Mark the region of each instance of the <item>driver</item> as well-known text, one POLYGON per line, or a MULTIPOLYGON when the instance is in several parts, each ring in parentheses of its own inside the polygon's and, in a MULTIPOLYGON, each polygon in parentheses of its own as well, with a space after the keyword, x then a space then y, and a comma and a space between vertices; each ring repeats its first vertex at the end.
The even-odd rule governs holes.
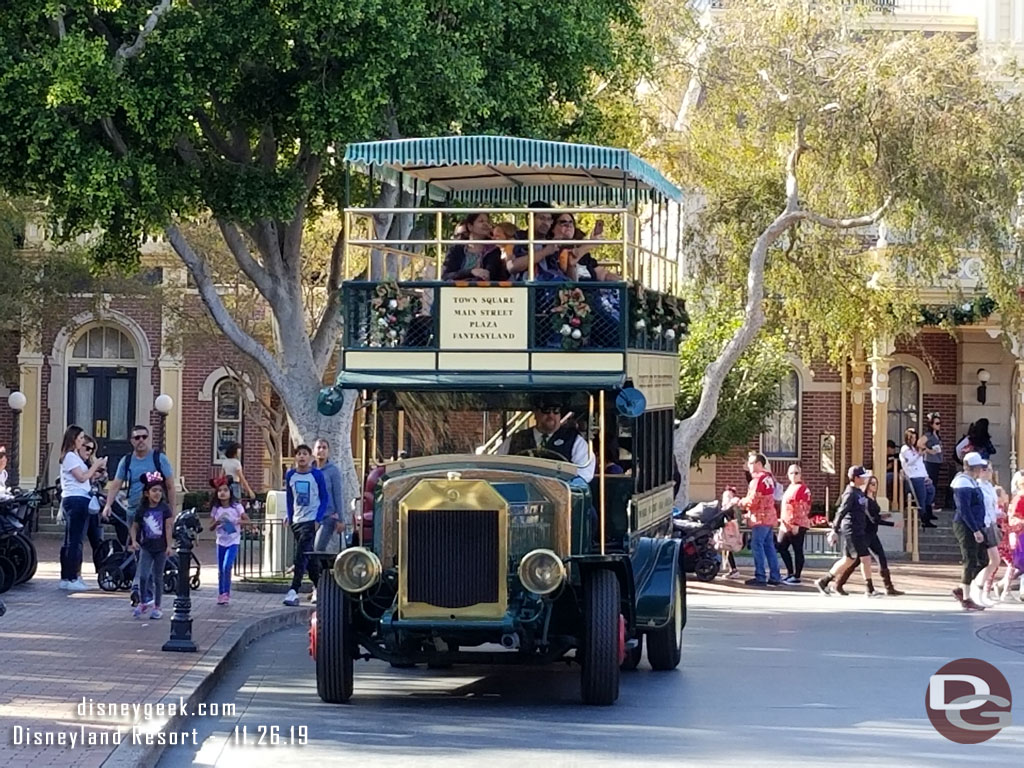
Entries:
POLYGON ((562 408, 555 400, 544 398, 534 410, 535 426, 519 430, 506 439, 498 451, 499 455, 519 455, 532 451, 544 451, 557 454, 566 461, 575 464, 578 477, 588 482, 593 479, 595 471, 595 457, 589 450, 586 440, 580 435, 572 423, 561 426, 562 408))

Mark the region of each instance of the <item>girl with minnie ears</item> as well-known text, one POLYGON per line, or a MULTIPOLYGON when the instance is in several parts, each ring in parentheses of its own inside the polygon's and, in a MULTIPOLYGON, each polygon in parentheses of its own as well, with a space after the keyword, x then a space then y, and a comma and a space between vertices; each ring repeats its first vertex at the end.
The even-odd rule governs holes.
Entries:
POLYGON ((220 605, 229 605, 231 582, 231 574, 241 539, 240 526, 250 524, 250 520, 241 505, 234 499, 229 478, 225 476, 212 480, 211 516, 213 521, 210 529, 217 532, 217 556, 219 579, 219 594, 217 602, 220 605))

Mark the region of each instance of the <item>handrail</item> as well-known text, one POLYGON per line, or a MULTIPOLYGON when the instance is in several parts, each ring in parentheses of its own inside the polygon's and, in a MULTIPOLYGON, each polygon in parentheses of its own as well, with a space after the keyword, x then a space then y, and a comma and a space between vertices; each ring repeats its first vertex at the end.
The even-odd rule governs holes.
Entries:
POLYGON ((484 454, 495 455, 506 437, 506 433, 514 432, 526 426, 532 415, 532 411, 518 411, 513 417, 512 421, 507 425, 506 429, 497 431, 480 446, 477 449, 476 454, 480 455, 484 454))

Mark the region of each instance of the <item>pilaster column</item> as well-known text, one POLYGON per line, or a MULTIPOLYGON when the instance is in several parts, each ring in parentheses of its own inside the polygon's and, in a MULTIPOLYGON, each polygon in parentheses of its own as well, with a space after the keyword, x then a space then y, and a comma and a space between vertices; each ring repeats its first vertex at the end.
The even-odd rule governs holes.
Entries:
POLYGON ((889 372, 892 362, 891 356, 895 350, 895 346, 891 338, 882 337, 874 341, 870 361, 872 373, 871 395, 872 399, 872 431, 873 459, 872 464, 874 471, 880 480, 877 500, 883 511, 887 511, 889 507, 888 490, 884 481, 887 462, 886 445, 887 441, 889 389, 889 372))
POLYGON ((864 419, 865 405, 868 389, 866 378, 866 362, 863 357, 863 351, 859 345, 850 361, 851 383, 851 465, 864 465, 864 419))
POLYGON ((40 337, 37 329, 23 325, 21 331, 21 343, 18 359, 20 372, 18 388, 26 397, 26 406, 21 414, 17 471, 21 488, 31 488, 35 486, 41 472, 45 474, 46 469, 39 466, 43 447, 42 432, 44 426, 41 420, 43 366, 45 362, 41 349, 40 337))
MULTIPOLYGON (((172 464, 179 483, 182 479, 183 415, 185 403, 183 388, 184 360, 182 346, 182 321, 184 308, 186 281, 186 270, 179 265, 164 268, 164 284, 166 291, 165 305, 162 314, 160 354, 158 365, 160 373, 160 391, 155 394, 167 394, 173 399, 174 407, 164 422, 164 452, 172 464)), ((196 449, 210 452, 211 448, 207 445, 196 449)))
POLYGON ((1024 458, 1024 407, 1024 358, 1018 357, 1016 363, 1015 390, 1013 394, 1011 414, 1011 421, 1013 425, 1013 442, 1009 459, 1011 473, 1015 473, 1019 469, 1024 458))

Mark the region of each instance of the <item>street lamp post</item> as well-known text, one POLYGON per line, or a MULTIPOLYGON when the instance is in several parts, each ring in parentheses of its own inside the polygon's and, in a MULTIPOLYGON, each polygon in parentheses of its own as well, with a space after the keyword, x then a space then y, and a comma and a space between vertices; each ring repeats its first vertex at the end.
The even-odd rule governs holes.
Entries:
MULTIPOLYGON (((197 652, 197 647, 192 638, 192 623, 190 589, 192 548, 201 526, 195 510, 191 509, 183 512, 175 521, 174 534, 177 543, 178 571, 173 613, 170 624, 170 635, 168 641, 162 646, 162 650, 168 652, 197 652)), ((155 578, 163 577, 158 574, 155 578)))
POLYGON ((167 416, 173 408, 174 403, 172 398, 166 394, 161 394, 156 399, 154 405, 160 416, 160 426, 159 441, 156 446, 157 451, 163 452, 165 448, 166 426, 167 416))
POLYGON ((13 391, 8 398, 8 404, 13 413, 12 440, 10 455, 10 469, 8 473, 10 488, 17 488, 20 482, 19 469, 20 425, 21 413, 27 405, 27 397, 21 391, 13 391))

